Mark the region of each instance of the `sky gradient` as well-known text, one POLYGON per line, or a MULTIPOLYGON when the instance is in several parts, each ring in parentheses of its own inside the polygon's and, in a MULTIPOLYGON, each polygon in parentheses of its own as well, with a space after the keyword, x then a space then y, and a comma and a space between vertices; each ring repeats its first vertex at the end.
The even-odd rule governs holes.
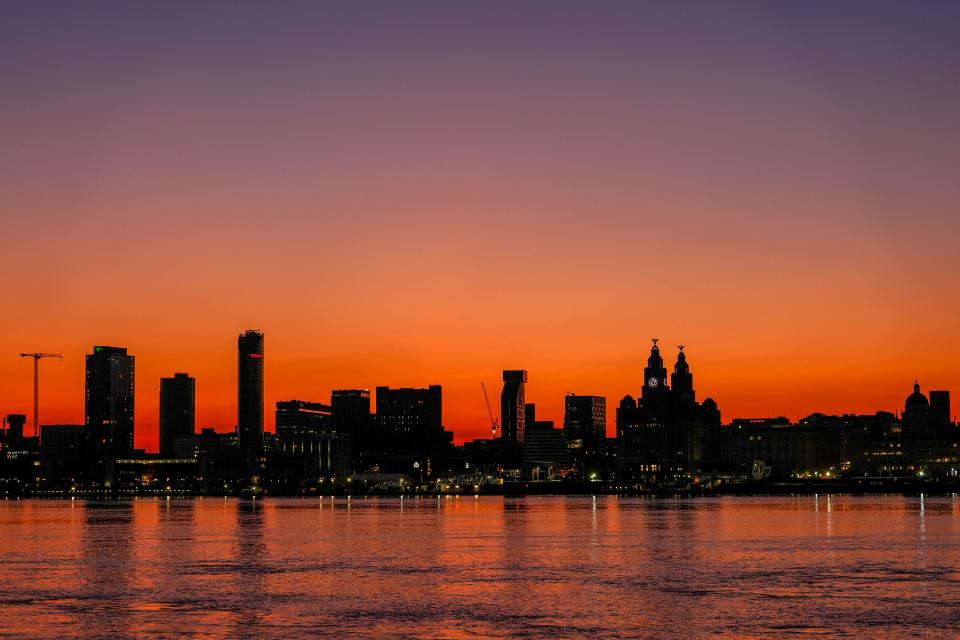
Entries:
POLYGON ((870 2, 833 3, 451 2, 425 3, 3 3, 0 7, 0 264, 6 308, 0 316, 0 413, 32 412, 32 369, 20 351, 60 351, 66 359, 41 363, 41 422, 83 422, 83 356, 96 344, 126 346, 137 359, 137 446, 157 449, 159 378, 183 370, 197 377, 197 426, 231 430, 236 422, 236 334, 249 327, 266 332, 266 426, 272 431, 274 402, 291 398, 328 401, 331 388, 444 385, 445 423, 461 441, 490 433, 479 382, 498 394, 502 368, 527 368, 538 417, 562 422, 563 392, 606 395, 610 414, 624 393, 638 394, 651 337, 659 337, 671 368, 676 344, 685 343, 699 396, 716 398, 726 420, 735 417, 900 409, 916 377, 924 388, 960 389, 957 233, 960 217, 960 4, 870 2))

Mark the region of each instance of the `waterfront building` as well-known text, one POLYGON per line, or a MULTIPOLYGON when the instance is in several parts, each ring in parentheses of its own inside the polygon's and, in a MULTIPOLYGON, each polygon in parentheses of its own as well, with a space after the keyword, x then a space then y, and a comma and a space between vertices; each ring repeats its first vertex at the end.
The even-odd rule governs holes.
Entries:
POLYGON ((262 449, 264 425, 264 336, 260 331, 249 330, 238 337, 238 412, 237 431, 240 448, 249 456, 255 456, 262 449))
POLYGON ((665 483, 685 483, 695 479, 698 474, 720 464, 720 413, 715 402, 709 397, 702 403, 697 403, 692 374, 682 345, 679 351, 671 380, 673 388, 667 384, 667 371, 655 338, 644 371, 644 378, 639 401, 628 395, 623 398, 617 410, 617 469, 619 479, 628 482, 665 483))
MULTIPOLYGON (((554 428, 554 421, 539 421, 535 420, 527 424, 522 454, 523 458, 523 475, 532 479, 553 479, 559 471, 568 469, 569 463, 569 456, 568 443, 564 430, 554 428)), ((531 416, 527 412, 526 419, 531 416)))
POLYGON ((106 346, 94 346, 93 353, 86 355, 85 393, 85 423, 89 428, 95 449, 102 454, 118 456, 130 454, 134 450, 135 366, 134 356, 128 354, 125 348, 106 346))
POLYGON ((349 435, 351 444, 352 467, 357 469, 361 464, 363 454, 369 450, 372 433, 371 397, 368 389, 341 389, 332 391, 331 400, 331 418, 333 431, 349 435))
POLYGON ((450 441, 444 431, 442 413, 442 387, 438 385, 431 385, 427 388, 400 388, 394 389, 384 386, 376 387, 376 437, 378 450, 399 453, 430 454, 443 449, 450 441))
POLYGON ((287 401, 278 401, 276 405, 276 436, 281 439, 321 434, 334 431, 331 406, 317 402, 298 400, 291 400, 287 401))
POLYGON ((606 398, 601 396, 566 394, 565 399, 565 409, 563 430, 569 450, 570 463, 575 467, 581 477, 606 476, 604 463, 606 440, 606 398))
POLYGON ((189 441, 195 438, 195 379, 185 373, 175 373, 173 377, 161 378, 160 385, 160 419, 159 426, 160 444, 159 449, 161 455, 171 456, 177 453, 177 439, 189 441))
POLYGON ((905 469, 908 473, 929 477, 952 477, 960 475, 960 434, 955 423, 950 419, 950 399, 948 391, 931 391, 929 400, 921 391, 919 382, 915 382, 913 393, 907 397, 902 416, 902 428, 903 458, 905 469))
POLYGON ((4 419, 2 439, 3 449, 5 451, 12 449, 16 449, 22 446, 24 438, 24 427, 26 420, 26 414, 8 414, 4 419))
POLYGON ((525 410, 525 384, 527 380, 527 372, 523 370, 503 370, 503 377, 504 383, 501 395, 501 432, 502 460, 505 467, 517 468, 522 460, 522 449, 524 442, 526 421, 525 410))

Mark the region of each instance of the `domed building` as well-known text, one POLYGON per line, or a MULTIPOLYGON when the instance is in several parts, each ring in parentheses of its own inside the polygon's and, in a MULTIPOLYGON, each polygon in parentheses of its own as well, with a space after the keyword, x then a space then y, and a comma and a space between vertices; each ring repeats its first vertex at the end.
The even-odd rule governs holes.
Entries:
POLYGON ((920 390, 919 382, 917 381, 914 386, 914 392, 907 397, 905 404, 905 411, 908 411, 916 407, 925 407, 929 406, 929 402, 927 398, 920 390))
POLYGON ((923 477, 935 477, 956 476, 960 470, 960 434, 951 418, 949 391, 929 391, 929 399, 921 391, 919 382, 915 382, 913 393, 906 398, 902 418, 902 432, 901 436, 905 470, 923 477))
POLYGON ((950 399, 948 391, 931 391, 929 401, 926 395, 921 392, 919 381, 915 381, 914 390, 906 399, 902 418, 905 437, 916 439, 938 439, 944 437, 947 429, 951 426, 950 399))

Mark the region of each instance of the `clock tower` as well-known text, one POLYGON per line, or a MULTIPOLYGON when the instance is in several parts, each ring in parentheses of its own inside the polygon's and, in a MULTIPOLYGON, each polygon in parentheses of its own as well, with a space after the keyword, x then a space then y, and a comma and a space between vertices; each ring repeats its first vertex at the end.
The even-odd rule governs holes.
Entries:
POLYGON ((657 344, 659 338, 652 338, 653 345, 644 372, 644 384, 642 390, 642 399, 646 400, 656 397, 663 397, 667 391, 667 372, 657 344))

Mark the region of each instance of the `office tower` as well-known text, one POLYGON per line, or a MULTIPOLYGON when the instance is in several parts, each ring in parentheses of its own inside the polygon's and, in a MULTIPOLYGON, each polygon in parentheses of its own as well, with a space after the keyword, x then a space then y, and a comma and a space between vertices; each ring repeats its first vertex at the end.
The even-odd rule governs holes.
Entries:
POLYGON ((331 411, 331 406, 320 403, 300 400, 278 401, 276 407, 276 433, 278 438, 313 436, 333 431, 331 411))
POLYGON ((85 423, 89 427, 94 446, 98 453, 117 456, 130 454, 134 447, 134 409, 135 369, 134 356, 128 354, 125 348, 106 346, 95 346, 92 354, 86 355, 85 423))
POLYGON ((264 424, 264 336, 260 331, 249 330, 238 337, 238 415, 237 430, 240 448, 247 453, 257 454, 262 449, 264 424))
POLYGON ((173 377, 160 379, 160 453, 169 456, 175 455, 177 451, 176 442, 178 438, 188 438, 195 435, 195 379, 185 373, 175 373, 173 377))
POLYGON ((376 388, 376 422, 383 451, 423 454, 439 450, 445 443, 442 415, 442 386, 432 385, 427 388, 402 388, 392 389, 382 386, 376 388))
POLYGON ((565 398, 564 431, 570 452, 571 463, 584 475, 600 471, 605 456, 606 434, 606 397, 596 396, 568 394, 565 398))
POLYGON ((503 464, 513 467, 518 466, 522 459, 522 451, 525 429, 525 384, 527 380, 527 372, 523 370, 503 370, 503 377, 504 384, 501 395, 501 417, 503 464))
POLYGON ((350 435, 353 460, 357 460, 362 453, 368 450, 369 446, 371 418, 371 403, 369 390, 341 390, 333 390, 331 397, 331 418, 334 432, 350 435))

